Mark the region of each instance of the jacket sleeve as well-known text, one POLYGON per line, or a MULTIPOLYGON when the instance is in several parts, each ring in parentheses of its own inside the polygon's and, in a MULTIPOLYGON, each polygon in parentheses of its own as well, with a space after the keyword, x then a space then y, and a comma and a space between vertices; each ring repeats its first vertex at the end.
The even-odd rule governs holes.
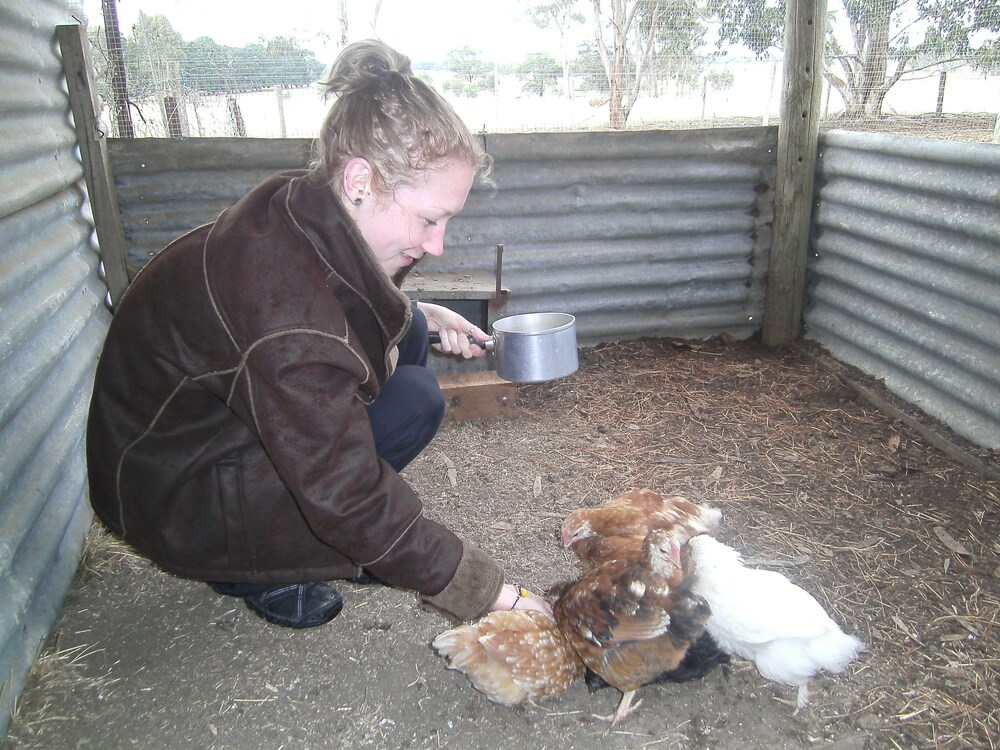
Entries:
POLYGON ((440 609, 447 611, 462 620, 473 620, 485 615, 499 596, 504 582, 503 573, 494 561, 479 549, 466 542, 464 546, 462 558, 454 575, 448 585, 439 593, 433 596, 424 597, 424 601, 440 609))
POLYGON ((235 384, 231 405, 239 411, 246 410, 271 460, 316 536, 361 566, 365 566, 387 583, 419 592, 440 607, 463 619, 485 612, 498 595, 503 576, 497 564, 483 552, 463 542, 451 530, 422 516, 422 504, 411 487, 378 455, 359 387, 370 376, 364 359, 355 354, 344 340, 325 332, 302 330, 274 335, 253 347, 235 384))

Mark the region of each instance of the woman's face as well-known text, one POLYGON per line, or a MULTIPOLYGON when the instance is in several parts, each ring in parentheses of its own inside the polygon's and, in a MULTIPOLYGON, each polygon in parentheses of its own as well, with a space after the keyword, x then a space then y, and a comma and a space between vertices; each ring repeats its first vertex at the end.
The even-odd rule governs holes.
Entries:
POLYGON ((463 161, 449 160, 437 168, 422 173, 413 184, 397 188, 393 193, 385 195, 365 195, 356 191, 346 193, 350 202, 358 193, 362 199, 361 205, 348 204, 361 233, 388 276, 392 278, 427 254, 438 256, 443 252, 445 230, 448 219, 462 210, 474 180, 474 168, 463 161))

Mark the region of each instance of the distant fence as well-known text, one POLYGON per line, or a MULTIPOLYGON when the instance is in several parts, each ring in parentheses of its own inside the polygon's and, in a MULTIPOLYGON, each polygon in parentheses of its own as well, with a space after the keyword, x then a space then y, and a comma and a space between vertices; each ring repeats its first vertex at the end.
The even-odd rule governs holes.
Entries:
MULTIPOLYGON (((277 87, 256 91, 212 95, 178 88, 167 98, 134 101, 136 136, 143 137, 311 137, 317 132, 327 108, 316 86, 277 87), (171 105, 177 107, 173 125, 171 105)), ((678 128, 762 125, 776 124, 783 84, 780 60, 745 60, 713 64, 706 73, 732 74, 732 85, 722 91, 706 84, 679 91, 673 83, 664 85, 657 96, 641 95, 628 119, 629 128, 678 128)), ((996 113, 1000 111, 1000 76, 987 77, 965 66, 949 73, 939 116, 935 112, 941 92, 939 75, 897 82, 886 99, 884 118, 858 123, 856 128, 900 132, 918 131, 921 136, 990 142, 996 129, 996 113)), ((516 74, 498 75, 494 88, 470 97, 443 92, 472 130, 495 133, 549 130, 606 130, 609 120, 607 98, 595 91, 575 91, 571 98, 559 93, 525 94, 516 74)), ((826 123, 842 128, 843 99, 825 81, 821 112, 826 123)), ((441 92, 451 73, 441 70, 421 71, 441 92)))

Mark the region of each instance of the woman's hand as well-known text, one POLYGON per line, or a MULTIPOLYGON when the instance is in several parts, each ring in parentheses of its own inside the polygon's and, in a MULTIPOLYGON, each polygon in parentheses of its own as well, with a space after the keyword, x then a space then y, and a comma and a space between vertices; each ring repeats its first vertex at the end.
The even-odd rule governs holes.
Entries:
POLYGON ((440 334, 440 344, 434 345, 437 350, 445 353, 459 355, 467 359, 483 356, 486 350, 475 342, 484 343, 490 339, 489 335, 471 323, 461 315, 440 305, 417 301, 417 306, 427 318, 429 331, 440 334))
POLYGON ((545 599, 528 591, 520 586, 505 583, 498 599, 491 605, 491 610, 509 610, 513 609, 524 610, 533 610, 552 615, 552 607, 545 599))

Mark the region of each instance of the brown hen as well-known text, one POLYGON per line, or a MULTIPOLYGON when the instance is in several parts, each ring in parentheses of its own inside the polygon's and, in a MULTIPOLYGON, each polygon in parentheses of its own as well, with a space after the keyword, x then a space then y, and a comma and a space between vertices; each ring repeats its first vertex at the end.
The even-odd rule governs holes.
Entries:
POLYGON ((578 581, 557 586, 549 592, 556 596, 554 611, 557 623, 586 666, 623 694, 611 722, 616 723, 633 711, 640 703, 633 704, 636 691, 665 673, 678 668, 690 647, 703 633, 711 611, 704 599, 691 591, 692 579, 686 575, 681 564, 678 540, 672 532, 654 528, 646 537, 639 560, 612 560, 594 568, 578 581))
POLYGON ((679 545, 693 536, 713 530, 721 519, 721 510, 698 505, 681 496, 665 496, 648 489, 635 489, 618 496, 597 508, 580 508, 569 514, 561 526, 563 545, 571 547, 580 559, 584 573, 609 560, 634 560, 638 558, 646 534, 653 529, 671 530, 679 545))
POLYGON ((562 692, 574 681, 583 678, 584 665, 550 615, 531 610, 503 610, 490 613, 474 623, 460 626, 440 634, 433 642, 434 648, 449 661, 449 668, 463 672, 476 688, 492 701, 507 706, 516 705, 526 700, 538 700, 562 692))

